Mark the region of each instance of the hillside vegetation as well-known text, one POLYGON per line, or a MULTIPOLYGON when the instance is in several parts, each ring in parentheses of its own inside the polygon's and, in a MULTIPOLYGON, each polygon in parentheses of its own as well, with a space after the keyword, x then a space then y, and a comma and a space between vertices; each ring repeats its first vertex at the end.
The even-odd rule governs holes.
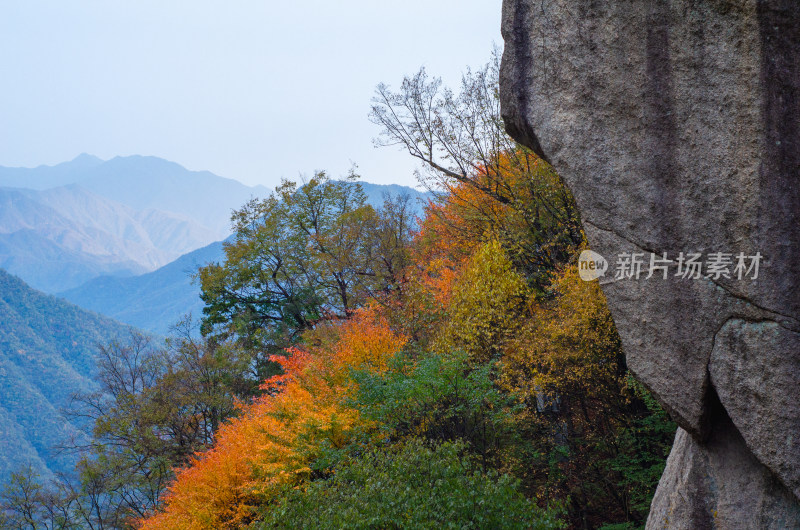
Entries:
POLYGON ((465 75, 459 94, 446 89, 422 70, 395 90, 379 85, 370 117, 383 128, 382 144, 402 146, 425 167, 419 177, 435 192, 419 220, 404 197, 388 197, 378 208, 368 203, 366 191, 354 178, 335 182, 321 172, 301 183, 286 181, 267 197, 249 201, 234 213, 234 237, 223 246, 224 257, 201 268, 198 276, 204 305, 199 337, 190 335, 191 322, 162 349, 115 344, 99 374, 105 391, 82 401, 93 411, 92 457, 83 462, 80 486, 43 485, 20 472, 4 492, 6 514, 12 524, 26 519, 18 507, 26 489, 38 492, 29 503, 30 519, 77 526, 154 529, 313 528, 632 528, 643 525, 676 428, 643 387, 627 371, 620 341, 598 283, 581 281, 574 262, 586 243, 572 196, 548 164, 504 134, 497 99, 497 61, 465 75))
POLYGON ((98 345, 129 334, 128 327, 32 289, 17 278, 0 269, 0 434, 0 476, 4 480, 22 466, 31 466, 40 476, 52 478, 54 473, 73 473, 78 457, 73 454, 60 453, 58 449, 74 437, 86 439, 92 427, 78 418, 65 416, 63 409, 70 408, 73 393, 92 391, 97 385, 94 379, 94 361, 98 345))

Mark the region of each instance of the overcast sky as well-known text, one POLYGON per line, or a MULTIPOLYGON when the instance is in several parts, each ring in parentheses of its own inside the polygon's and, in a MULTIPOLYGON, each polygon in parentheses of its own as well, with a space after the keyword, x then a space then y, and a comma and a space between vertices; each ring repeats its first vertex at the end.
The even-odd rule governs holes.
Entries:
POLYGON ((414 184, 412 159, 393 148, 373 148, 372 139, 380 132, 367 118, 375 86, 382 81, 396 88, 402 78, 423 66, 455 88, 466 65, 476 67, 488 61, 493 44, 503 46, 499 30, 501 0, 304 0, 216 0, 126 0, 69 1, 3 0, 0 4, 0 166, 30 166, 63 162, 85 152, 107 159, 117 155, 143 154, 163 157, 195 170, 203 169, 250 184, 276 185, 282 177, 295 178, 321 168, 340 176, 356 161, 365 180, 382 183, 414 184))

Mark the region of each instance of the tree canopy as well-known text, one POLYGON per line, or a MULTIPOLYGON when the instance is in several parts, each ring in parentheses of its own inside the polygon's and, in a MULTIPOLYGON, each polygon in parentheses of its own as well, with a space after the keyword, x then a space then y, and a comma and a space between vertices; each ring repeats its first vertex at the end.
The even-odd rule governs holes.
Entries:
POLYGON ((404 265, 413 221, 410 217, 407 198, 389 199, 381 210, 367 204, 362 188, 352 179, 336 182, 321 172, 302 185, 286 181, 267 199, 253 200, 233 214, 235 240, 225 245, 225 262, 207 265, 199 270, 202 298, 205 302, 203 332, 207 334, 235 335, 249 345, 274 353, 293 343, 298 334, 324 319, 346 317, 376 294, 397 288, 404 265))

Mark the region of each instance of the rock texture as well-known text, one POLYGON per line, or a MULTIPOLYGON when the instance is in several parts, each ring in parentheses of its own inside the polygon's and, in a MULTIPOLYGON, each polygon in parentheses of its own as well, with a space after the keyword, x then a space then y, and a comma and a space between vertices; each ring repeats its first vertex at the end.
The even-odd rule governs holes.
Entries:
POLYGON ((654 502, 650 526, 659 528, 658 514, 672 513, 670 527, 704 528, 689 515, 700 510, 717 516, 706 521, 710 527, 733 528, 788 527, 775 518, 753 526, 729 524, 749 504, 730 491, 748 492, 753 498, 785 500, 787 518, 800 503, 800 190, 800 5, 793 0, 505 0, 503 18, 504 51, 501 79, 503 114, 509 133, 553 164, 574 192, 591 247, 610 261, 609 274, 601 282, 625 348, 630 369, 652 390, 682 428, 654 502), (718 252, 762 257, 759 275, 681 279, 674 264, 667 278, 613 280, 618 255, 635 252, 677 258, 680 253, 701 253, 704 260, 718 252), (739 480, 755 474, 756 463, 776 480, 739 480), (705 500, 700 505, 694 495, 676 495, 677 490, 703 493, 705 500), (719 454, 733 454, 743 465, 733 465, 719 454), (730 427, 718 428, 720 417, 730 417, 730 427), (708 481, 723 481, 718 492, 708 485, 708 481))
POLYGON ((686 431, 679 429, 665 472, 655 497, 648 522, 648 528, 657 529, 698 530, 717 528, 726 529, 800 529, 800 507, 796 500, 765 466, 760 463, 749 451, 737 430, 725 414, 714 420, 713 436, 708 443, 701 446, 686 431))

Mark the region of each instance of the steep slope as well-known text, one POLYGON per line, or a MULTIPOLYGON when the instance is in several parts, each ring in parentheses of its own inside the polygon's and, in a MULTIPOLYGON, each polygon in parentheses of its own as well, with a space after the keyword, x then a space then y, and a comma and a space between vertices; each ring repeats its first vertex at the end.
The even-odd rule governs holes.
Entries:
POLYGON ((5 480, 10 472, 22 465, 31 464, 47 477, 51 472, 72 470, 76 457, 68 454, 59 454, 56 448, 71 436, 82 434, 79 426, 63 415, 62 409, 69 406, 72 393, 92 389, 94 384, 91 378, 93 359, 97 344, 128 333, 128 327, 32 289, 18 278, 0 269, 0 480, 5 480))
POLYGON ((199 287, 192 282, 192 276, 199 267, 213 261, 221 261, 224 257, 222 242, 217 242, 182 256, 171 263, 153 272, 134 277, 124 278, 104 276, 94 279, 80 286, 61 293, 58 295, 77 305, 97 312, 142 329, 161 334, 167 334, 170 326, 176 323, 189 312, 196 318, 202 314, 203 304, 199 297, 199 287))

